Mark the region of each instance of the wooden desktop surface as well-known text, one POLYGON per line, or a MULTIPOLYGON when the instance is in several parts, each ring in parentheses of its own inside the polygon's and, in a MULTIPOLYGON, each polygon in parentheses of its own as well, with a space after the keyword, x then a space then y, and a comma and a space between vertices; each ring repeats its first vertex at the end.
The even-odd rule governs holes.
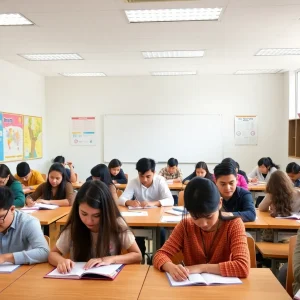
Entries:
POLYGON ((243 283, 238 285, 214 286, 207 286, 171 287, 165 273, 159 271, 150 266, 150 268, 138 300, 172 300, 183 299, 181 300, 190 299, 204 299, 217 300, 221 299, 232 300, 264 300, 268 299, 277 300, 289 300, 291 299, 287 293, 269 269, 264 268, 258 269, 251 269, 249 277, 246 279, 242 279, 243 283))
POLYGON ((59 300, 106 299, 138 299, 144 280, 148 271, 149 266, 145 265, 131 265, 125 266, 118 276, 113 281, 103 280, 80 280, 54 279, 42 278, 48 273, 53 270, 53 266, 46 263, 44 264, 40 264, 35 266, 24 275, 7 288, 0 293, 1 300, 24 300, 28 299, 33 300, 37 299, 50 300, 59 300))
POLYGON ((38 210, 30 214, 40 220, 41 225, 47 226, 68 214, 71 210, 71 206, 67 206, 69 207, 60 207, 56 209, 52 210, 38 210))
MULTIPOLYGON (((0 274, 0 293, 6 288, 8 287, 20 277, 32 268, 33 266, 24 265, 15 270, 14 272, 6 274, 0 274)), ((0 299, 2 299, 1 296, 0 299)))
POLYGON ((252 184, 248 184, 248 187, 249 191, 255 191, 260 192, 258 191, 264 192, 266 189, 266 184, 258 184, 256 185, 252 184))

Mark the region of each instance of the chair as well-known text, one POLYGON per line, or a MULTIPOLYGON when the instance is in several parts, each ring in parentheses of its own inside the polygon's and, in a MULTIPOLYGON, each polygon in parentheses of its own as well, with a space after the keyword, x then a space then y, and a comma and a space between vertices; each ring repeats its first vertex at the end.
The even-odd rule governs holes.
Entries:
POLYGON ((184 206, 184 191, 180 191, 178 195, 178 206, 184 206))
POLYGON ((47 175, 45 174, 41 174, 42 178, 46 181, 47 179, 47 175))
POLYGON ((292 284, 294 280, 293 271, 293 257, 297 239, 297 236, 292 236, 289 241, 289 245, 288 262, 287 273, 286 286, 286 290, 291 297, 293 298, 293 291, 292 284))
MULTIPOLYGON (((249 248, 250 258, 250 267, 252 268, 256 268, 256 255, 255 246, 255 242, 252 236, 247 236, 248 250, 249 248)), ((171 259, 174 264, 179 264, 182 260, 183 262, 183 255, 181 251, 177 253, 176 253, 171 259)))
POLYGON ((117 189, 117 196, 120 197, 122 195, 123 191, 124 190, 117 189))
POLYGON ((45 235, 44 236, 44 237, 48 244, 49 247, 50 245, 50 240, 49 236, 45 235))
POLYGON ((124 173, 126 174, 124 174, 128 182, 128 174, 124 173))

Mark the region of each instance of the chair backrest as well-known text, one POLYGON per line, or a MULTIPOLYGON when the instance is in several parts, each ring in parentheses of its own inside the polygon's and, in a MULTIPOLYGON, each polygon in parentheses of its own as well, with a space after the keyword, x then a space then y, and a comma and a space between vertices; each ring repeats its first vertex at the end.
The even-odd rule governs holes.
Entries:
POLYGON ((117 189, 117 196, 120 197, 122 195, 123 191, 124 190, 117 189))
POLYGON ((49 236, 45 235, 44 236, 44 237, 48 244, 49 247, 50 245, 50 240, 49 236))
POLYGON ((297 239, 297 236, 291 236, 289 241, 289 245, 288 264, 287 273, 286 286, 286 290, 291 297, 293 298, 293 290, 292 285, 294 280, 293 269, 293 257, 297 239))
POLYGON ((178 206, 184 206, 184 191, 180 191, 178 195, 178 206))
POLYGON ((124 173, 126 174, 124 174, 127 180, 128 180, 128 174, 124 173))
POLYGON ((41 174, 41 175, 46 182, 47 179, 47 175, 45 174, 41 174))
POLYGON ((257 267, 256 262, 256 254, 255 241, 253 237, 251 236, 247 236, 247 240, 248 246, 250 257, 250 266, 251 268, 255 268, 257 267))

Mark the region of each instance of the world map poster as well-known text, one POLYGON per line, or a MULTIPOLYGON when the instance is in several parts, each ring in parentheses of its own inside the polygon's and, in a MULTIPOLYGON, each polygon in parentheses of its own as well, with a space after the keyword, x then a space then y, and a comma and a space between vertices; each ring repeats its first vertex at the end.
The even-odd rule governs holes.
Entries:
POLYGON ((9 113, 3 113, 3 131, 4 153, 4 160, 6 161, 23 160, 23 116, 21 115, 9 113))
POLYGON ((24 159, 35 159, 42 158, 43 151, 42 134, 42 119, 41 117, 29 116, 24 116, 24 159))

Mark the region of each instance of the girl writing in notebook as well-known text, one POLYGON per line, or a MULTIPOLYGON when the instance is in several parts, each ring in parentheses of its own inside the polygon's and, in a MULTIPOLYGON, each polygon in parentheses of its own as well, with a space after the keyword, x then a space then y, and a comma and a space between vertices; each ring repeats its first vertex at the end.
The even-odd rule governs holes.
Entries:
POLYGON ((82 186, 78 192, 71 211, 69 218, 49 256, 49 263, 56 267, 60 273, 67 273, 73 268, 76 262, 86 262, 85 269, 104 265, 117 264, 127 264, 140 263, 142 258, 141 253, 137 245, 133 234, 122 217, 115 203, 107 186, 96 179, 95 181, 88 181, 82 186), (127 254, 122 254, 121 250, 127 250, 127 254), (64 257, 70 253, 70 259, 64 257))
POLYGON ((195 169, 194 172, 187 177, 183 180, 183 183, 186 184, 192 179, 195 177, 199 177, 206 178, 212 180, 213 180, 213 176, 209 171, 206 163, 202 161, 200 161, 195 165, 195 169))
POLYGON ((184 216, 182 221, 176 226, 171 235, 160 250, 157 251, 153 262, 155 267, 160 270, 168 272, 175 281, 182 281, 187 279, 189 274, 198 273, 209 273, 232 277, 247 277, 249 272, 250 265, 250 261, 244 224, 240 218, 234 216, 230 217, 224 217, 220 212, 222 205, 222 199, 216 186, 212 181, 202 178, 195 178, 189 182, 185 190, 184 197, 184 206, 190 214, 190 218, 184 216), (172 263, 172 257, 182 251, 185 267, 179 263, 172 263))
POLYGON ((30 195, 26 197, 26 206, 34 206, 35 202, 39 203, 50 204, 61 206, 71 206, 73 202, 74 198, 74 192, 72 184, 69 181, 66 174, 65 169, 60 163, 54 163, 50 168, 48 174, 47 181, 38 186, 35 192, 30 195))
POLYGON ((289 216, 293 213, 298 213, 300 210, 300 190, 293 187, 293 184, 287 174, 282 171, 278 170, 272 174, 267 184, 266 191, 267 194, 259 205, 259 211, 269 211, 270 206, 270 213, 273 218, 278 216, 285 217, 289 216))

